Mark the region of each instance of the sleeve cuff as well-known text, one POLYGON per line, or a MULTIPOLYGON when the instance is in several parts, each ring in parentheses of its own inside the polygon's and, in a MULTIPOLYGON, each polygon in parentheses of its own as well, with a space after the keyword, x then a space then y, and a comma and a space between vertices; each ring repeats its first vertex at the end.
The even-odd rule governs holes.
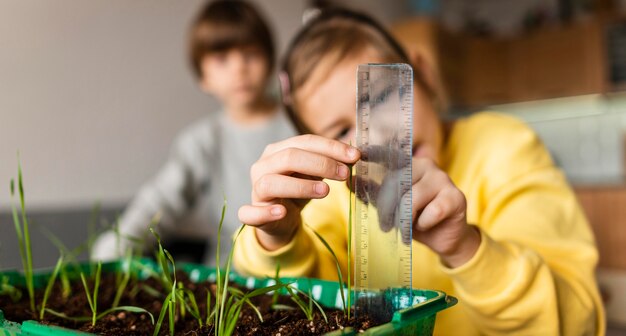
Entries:
POLYGON ((533 262, 517 262, 521 254, 530 253, 516 248, 510 244, 503 244, 495 241, 480 229, 481 239, 481 244, 473 257, 462 266, 452 269, 440 264, 441 270, 451 278, 458 293, 463 296, 473 296, 480 295, 481 297, 494 296, 499 296, 506 292, 513 291, 515 286, 524 281, 524 275, 532 274, 532 269, 538 261, 536 255, 532 256, 528 255, 526 259, 533 262))
POLYGON ((313 243, 307 229, 303 225, 296 233, 293 239, 286 245, 274 251, 267 251, 258 242, 254 228, 250 227, 245 228, 236 244, 238 247, 234 257, 237 266, 239 271, 244 274, 260 277, 265 276, 274 276, 277 264, 280 264, 280 272, 281 276, 305 276, 311 274, 314 268, 316 262, 313 243))

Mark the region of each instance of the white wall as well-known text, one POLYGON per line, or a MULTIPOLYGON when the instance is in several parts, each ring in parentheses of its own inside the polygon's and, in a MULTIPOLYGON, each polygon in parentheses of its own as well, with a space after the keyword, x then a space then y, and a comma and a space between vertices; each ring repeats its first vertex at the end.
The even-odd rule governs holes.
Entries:
POLYGON ((7 208, 9 179, 16 175, 16 151, 20 150, 28 202, 32 208, 90 204, 99 199, 106 203, 124 202, 147 177, 154 173, 166 156, 169 143, 177 130, 216 106, 196 89, 184 61, 183 37, 187 21, 200 1, 163 1, 141 0, 90 1, 72 0, 38 1, 1 0, 0 8, 0 207, 7 208))
POLYGON ((625 175, 624 164, 624 143, 626 128, 626 94, 614 94, 609 96, 597 95, 591 95, 494 106, 493 110, 510 113, 526 120, 542 139, 559 165, 574 184, 581 185, 598 185, 623 184, 625 175))
MULTIPOLYGON (((184 48, 184 37, 188 22, 202 1, 198 0, 173 1, 157 0, 102 0, 98 1, 68 0, 41 1, 37 0, 0 0, 0 211, 9 207, 9 180, 17 175, 16 151, 20 150, 29 209, 43 209, 82 206, 89 206, 99 199, 104 205, 123 205, 149 177, 153 175, 166 158, 171 141, 179 130, 204 114, 217 108, 217 104, 198 90, 186 66, 184 48)), ((273 24, 281 51, 300 24, 305 0, 255 0, 273 24)), ((402 11, 404 1, 396 1, 394 5, 374 0, 363 1, 352 0, 344 2, 369 9, 387 23, 402 11)))

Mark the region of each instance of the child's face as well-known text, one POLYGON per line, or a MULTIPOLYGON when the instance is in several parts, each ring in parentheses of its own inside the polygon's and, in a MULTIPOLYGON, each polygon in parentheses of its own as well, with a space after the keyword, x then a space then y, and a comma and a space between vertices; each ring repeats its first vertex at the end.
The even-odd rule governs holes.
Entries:
POLYGON ((208 93, 213 95, 224 104, 232 108, 245 107, 255 103, 262 95, 264 91, 268 74, 268 63, 262 51, 258 47, 250 46, 251 47, 235 48, 220 52, 208 53, 202 60, 201 66, 202 72, 201 87, 208 93))
MULTIPOLYGON (((366 51, 359 56, 350 58, 334 66, 328 71, 323 62, 314 70, 311 77, 295 95, 296 109, 299 117, 312 133, 345 142, 355 144, 356 106, 356 69, 359 64, 372 63, 381 63, 382 61, 374 51, 366 51), (321 79, 326 73, 327 77, 321 79)), ((414 89, 413 142, 413 157, 427 157, 438 163, 443 136, 441 124, 438 115, 426 95, 415 84, 414 89)))

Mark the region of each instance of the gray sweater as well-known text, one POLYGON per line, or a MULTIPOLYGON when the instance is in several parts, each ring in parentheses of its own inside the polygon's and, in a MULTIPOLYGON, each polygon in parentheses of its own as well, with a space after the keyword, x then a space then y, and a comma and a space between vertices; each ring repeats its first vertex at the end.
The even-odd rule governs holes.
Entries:
POLYGON ((120 234, 108 231, 101 235, 94 244, 92 258, 96 260, 109 260, 122 257, 132 242, 124 237, 135 237, 145 240, 148 248, 152 248, 154 240, 148 229, 148 225, 155 214, 160 213, 161 219, 157 227, 162 240, 166 242, 173 237, 198 239, 207 239, 209 251, 205 254, 205 264, 214 265, 217 233, 222 208, 225 198, 227 203, 222 233, 220 258, 224 261, 232 245, 232 237, 241 224, 238 219, 237 214, 239 207, 250 202, 251 192, 250 167, 261 155, 266 145, 295 135, 295 131, 282 110, 262 124, 248 127, 234 124, 224 113, 211 114, 184 130, 174 142, 169 159, 154 179, 142 187, 125 211, 118 224, 120 234))

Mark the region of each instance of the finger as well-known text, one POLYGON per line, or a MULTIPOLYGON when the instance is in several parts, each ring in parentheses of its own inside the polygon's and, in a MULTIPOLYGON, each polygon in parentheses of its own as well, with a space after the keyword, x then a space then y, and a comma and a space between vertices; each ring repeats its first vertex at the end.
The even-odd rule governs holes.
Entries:
POLYGON ((273 144, 268 145, 263 153, 262 157, 269 156, 288 148, 299 148, 307 151, 321 154, 332 158, 338 161, 346 163, 355 163, 360 157, 360 153, 357 148, 336 140, 310 134, 293 137, 273 144))
POLYGON ((376 198, 376 205, 378 210, 380 227, 385 232, 389 231, 394 227, 399 227, 399 221, 398 223, 402 197, 411 189, 412 185, 408 183, 401 183, 400 176, 403 172, 401 171, 392 171, 386 175, 381 185, 376 198))
POLYGON ((266 224, 284 218, 287 212, 285 207, 280 204, 273 204, 275 205, 257 206, 249 205, 245 205, 239 208, 238 213, 239 220, 243 223, 253 226, 258 226, 266 224))
POLYGON ((414 220, 417 218, 419 213, 423 211, 426 206, 433 201, 442 188, 453 184, 452 183, 444 172, 437 169, 433 169, 423 174, 412 186, 412 213, 414 220))
POLYGON ((431 159, 427 158, 414 158, 412 162, 412 183, 414 184, 423 179, 425 174, 430 171, 437 170, 441 170, 431 159))
POLYGON ((280 174, 291 175, 295 174, 332 179, 341 181, 347 179, 349 175, 349 167, 345 164, 327 156, 319 153, 311 152, 298 148, 288 148, 263 158, 255 163, 251 170, 253 181, 265 175, 272 174, 280 174))
POLYGON ((281 198, 290 199, 313 199, 325 197, 329 192, 329 187, 325 182, 299 178, 277 174, 268 174, 259 179, 255 184, 253 190, 253 202, 267 202, 272 200, 281 198))
POLYGON ((417 219, 415 228, 420 231, 426 231, 431 229, 443 221, 452 218, 462 219, 465 217, 466 201, 464 195, 459 190, 452 186, 443 189, 423 210, 417 219))

